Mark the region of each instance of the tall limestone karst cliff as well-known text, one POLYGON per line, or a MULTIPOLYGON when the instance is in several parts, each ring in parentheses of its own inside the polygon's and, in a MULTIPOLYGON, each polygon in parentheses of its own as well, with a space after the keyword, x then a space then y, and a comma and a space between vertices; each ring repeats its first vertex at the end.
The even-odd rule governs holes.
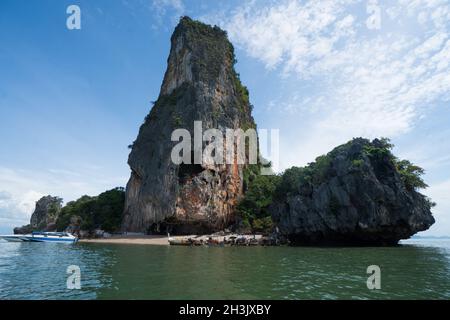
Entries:
POLYGON ((130 232, 143 232, 204 233, 223 229, 233 221, 235 207, 243 193, 243 165, 233 164, 174 164, 171 158, 171 150, 177 142, 171 142, 171 133, 178 128, 187 129, 194 140, 194 121, 202 121, 203 132, 208 129, 215 128, 223 131, 227 128, 255 128, 247 89, 242 86, 234 67, 235 60, 233 47, 224 30, 182 17, 171 38, 171 48, 166 71, 159 96, 141 128, 130 153, 128 162, 132 171, 126 190, 126 200, 122 230, 130 232))

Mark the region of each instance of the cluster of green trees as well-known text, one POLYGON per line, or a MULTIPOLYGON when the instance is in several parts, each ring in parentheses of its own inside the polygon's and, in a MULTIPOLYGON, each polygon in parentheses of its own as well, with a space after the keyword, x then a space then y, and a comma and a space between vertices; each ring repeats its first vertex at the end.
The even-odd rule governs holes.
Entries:
MULTIPOLYGON (((292 167, 284 171, 284 173, 278 175, 266 176, 259 175, 259 169, 258 165, 250 165, 244 171, 244 187, 245 195, 238 205, 237 212, 243 226, 250 229, 254 232, 270 232, 273 226, 273 223, 268 209, 271 203, 275 200, 282 200, 291 194, 298 194, 303 189, 319 185, 326 180, 330 173, 332 160, 339 154, 351 147, 353 140, 346 144, 339 146, 326 155, 318 156, 315 162, 311 163, 304 167, 292 167)), ((350 165, 355 168, 363 169, 364 161, 363 157, 365 156, 372 160, 379 160, 386 157, 393 163, 403 182, 406 188, 410 191, 426 188, 427 186, 422 177, 424 173, 423 169, 407 160, 400 160, 392 154, 393 145, 391 144, 389 139, 381 138, 374 144, 367 140, 362 152, 358 154, 356 158, 350 161, 350 165)), ((334 210, 332 203, 329 210, 334 210)), ((430 206, 436 205, 430 201, 430 206)))
POLYGON ((248 229, 254 232, 268 232, 273 228, 273 223, 268 208, 271 203, 280 179, 280 175, 260 175, 260 165, 249 165, 244 170, 244 188, 245 196, 240 202, 237 207, 237 214, 241 221, 241 227, 248 229))
POLYGON ((392 160, 401 178, 407 189, 411 191, 413 190, 424 189, 428 187, 428 186, 424 181, 422 177, 425 173, 424 169, 412 163, 408 160, 403 160, 399 159, 392 154, 392 150, 394 146, 388 138, 383 138, 379 140, 379 146, 367 145, 364 148, 365 154, 371 158, 380 159, 384 157, 387 157, 392 160))
POLYGON ((66 229, 73 221, 77 221, 81 230, 91 231, 95 229, 101 229, 108 232, 115 232, 119 231, 122 220, 122 214, 124 209, 125 197, 125 190, 121 187, 120 187, 104 192, 97 196, 93 197, 87 196, 83 196, 77 200, 69 202, 62 208, 56 223, 58 232, 66 229))
POLYGON ((421 176, 425 173, 423 168, 413 164, 407 160, 396 160, 396 167, 400 174, 402 179, 405 184, 410 190, 415 189, 423 189, 429 187, 424 181, 421 176))

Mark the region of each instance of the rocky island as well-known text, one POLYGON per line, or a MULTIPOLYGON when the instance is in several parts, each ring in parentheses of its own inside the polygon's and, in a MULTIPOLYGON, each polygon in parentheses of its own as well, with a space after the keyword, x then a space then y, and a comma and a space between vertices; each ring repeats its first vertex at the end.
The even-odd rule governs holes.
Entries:
MULTIPOLYGON (((171 134, 177 129, 183 129, 195 136, 195 122, 201 122, 201 130, 215 128, 222 132, 227 128, 247 130, 255 127, 247 88, 243 86, 234 68, 235 61, 234 50, 225 31, 182 16, 171 38, 171 46, 167 67, 159 95, 141 127, 136 139, 130 147, 129 164, 132 173, 125 189, 118 188, 104 192, 96 197, 84 196, 61 207, 62 199, 48 196, 38 201, 30 225, 15 229, 15 233, 25 233, 34 230, 47 230, 70 231, 84 237, 93 237, 104 231, 112 233, 151 235, 164 234, 205 236, 196 238, 173 240, 177 243, 214 243, 229 236, 227 242, 258 243, 256 236, 244 237, 239 235, 264 235, 262 243, 288 242, 294 245, 392 245, 430 227, 434 222, 431 210, 434 204, 417 190, 428 187, 421 177, 425 171, 406 160, 400 160, 393 155, 389 140, 356 138, 324 155, 304 167, 293 167, 280 174, 260 175, 261 164, 194 163, 195 143, 190 161, 175 164, 171 156, 175 142, 171 134)), ((204 148, 205 142, 201 141, 200 148, 204 148)))
POLYGON ((404 160, 400 161, 391 154, 391 146, 387 140, 376 139, 372 142, 366 139, 358 138, 336 148, 327 155, 317 158, 315 162, 304 168, 291 168, 284 173, 273 203, 270 208, 274 221, 282 234, 287 236, 293 244, 309 244, 384 245, 395 244, 401 239, 406 239, 418 232, 428 229, 434 222, 430 209, 434 204, 425 196, 415 190, 426 186, 420 178, 421 169, 404 160))
POLYGON ((115 233, 119 231, 121 223, 124 204, 124 199, 125 193, 124 189, 119 187, 104 192, 97 196, 89 196, 85 195, 74 201, 70 201, 63 206, 63 199, 59 197, 55 197, 50 195, 43 197, 36 202, 35 208, 30 220, 30 224, 13 229, 15 234, 26 234, 35 231, 66 231, 74 234, 80 237, 92 237, 106 233, 115 233))
POLYGON ((185 127, 192 133, 194 121, 202 121, 204 128, 243 128, 256 127, 252 117, 248 91, 241 83, 233 66, 235 61, 233 48, 223 30, 183 17, 172 35, 170 55, 159 97, 140 129, 138 137, 131 147, 129 162, 132 172, 127 186, 123 230, 138 232, 171 232, 177 234, 203 234, 229 228, 239 231, 268 233, 277 230, 279 236, 286 237, 294 244, 393 244, 431 226, 434 222, 430 209, 433 204, 416 190, 426 186, 420 177, 424 170, 406 161, 400 161, 391 154, 391 146, 386 139, 367 140, 359 138, 335 149, 326 156, 318 157, 316 162, 304 168, 291 168, 281 175, 270 177, 259 175, 258 165, 209 165, 175 164, 171 161, 170 152, 173 145, 170 139, 171 132, 178 127, 185 127))
POLYGON ((20 227, 14 228, 14 234, 26 234, 36 230, 45 231, 56 231, 56 223, 62 208, 62 203, 63 199, 49 195, 43 197, 36 202, 35 209, 31 215, 30 224, 20 227))

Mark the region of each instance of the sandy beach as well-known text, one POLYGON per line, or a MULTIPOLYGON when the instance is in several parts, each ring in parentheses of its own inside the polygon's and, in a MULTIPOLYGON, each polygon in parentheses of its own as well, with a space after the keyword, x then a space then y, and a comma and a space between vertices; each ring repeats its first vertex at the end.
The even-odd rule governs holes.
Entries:
POLYGON ((94 243, 115 244, 128 244, 151 245, 169 245, 168 238, 167 236, 151 235, 146 236, 122 236, 106 238, 81 239, 78 241, 81 243, 94 243))
MULTIPOLYGON (((81 239, 77 242, 84 243, 93 243, 116 244, 125 244, 148 245, 170 245, 168 236, 156 235, 137 235, 133 236, 127 235, 125 236, 115 236, 107 238, 103 238, 81 239)), ((193 235, 175 236, 171 236, 171 239, 175 241, 184 242, 189 241, 189 239, 206 244, 210 238, 218 243, 226 239, 228 240, 232 237, 237 238, 254 239, 259 240, 263 236, 259 235, 249 235, 229 234, 225 236, 223 235, 193 235)))

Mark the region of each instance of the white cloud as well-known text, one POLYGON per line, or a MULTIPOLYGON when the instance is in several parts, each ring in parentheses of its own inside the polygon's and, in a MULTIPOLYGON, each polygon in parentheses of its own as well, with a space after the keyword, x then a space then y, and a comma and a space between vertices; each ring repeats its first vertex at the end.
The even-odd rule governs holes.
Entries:
MULTIPOLYGON (((397 139, 410 135, 409 150, 400 147, 412 160, 416 159, 428 169, 436 170, 449 163, 449 159, 430 143, 438 141, 436 137, 427 139, 414 131, 418 123, 439 107, 445 107, 450 99, 450 3, 446 0, 401 0, 397 2, 372 1, 380 4, 381 16, 381 29, 369 30, 366 25, 368 1, 357 0, 327 1, 308 1, 284 0, 263 5, 256 1, 243 4, 230 13, 209 15, 206 19, 209 23, 217 24, 226 29, 232 42, 249 56, 261 62, 269 72, 280 77, 280 85, 275 89, 280 92, 263 107, 269 113, 278 113, 268 122, 280 128, 280 163, 282 168, 298 165, 304 165, 338 145, 358 136, 373 138, 382 136, 397 139)), ((438 204, 436 216, 439 221, 433 229, 438 233, 449 234, 450 220, 445 216, 450 209, 448 193, 450 182, 432 185, 427 192, 438 204)))
POLYGON ((261 7, 258 2, 251 2, 238 8, 222 22, 214 21, 217 17, 211 16, 210 23, 217 23, 226 29, 232 41, 250 56, 259 60, 270 70, 280 71, 280 75, 296 84, 308 83, 318 89, 313 93, 307 91, 300 85, 288 87, 278 100, 269 102, 269 109, 287 112, 299 118, 299 126, 287 130, 302 131, 301 124, 306 122, 313 123, 307 135, 298 140, 296 152, 292 150, 292 144, 287 145, 284 153, 286 166, 311 161, 318 155, 327 151, 331 147, 357 136, 372 138, 379 136, 395 137, 411 131, 419 120, 439 101, 450 100, 450 51, 449 24, 443 22, 443 16, 447 17, 450 4, 445 1, 402 1, 394 6, 380 2, 383 21, 381 30, 368 30, 366 26, 366 1, 343 0, 339 1, 308 1, 286 0, 261 7), (419 24, 416 19, 419 14, 430 16, 431 22, 419 24))
POLYGON ((172 24, 176 23, 181 15, 185 12, 185 8, 184 4, 182 0, 152 0, 151 3, 150 8, 153 14, 153 16, 157 21, 157 25, 152 26, 155 28, 159 28, 163 23, 164 18, 169 18, 172 24))
POLYGON ((339 1, 311 1, 302 3, 298 1, 285 1, 278 5, 261 8, 257 8, 257 1, 236 9, 236 13, 227 21, 219 24, 225 27, 234 43, 245 48, 249 55, 264 62, 268 68, 273 68, 283 64, 286 70, 293 69, 300 73, 304 72, 313 61, 329 54, 342 38, 352 33, 353 16, 345 12, 346 6, 356 1, 352 0, 343 0, 339 1))
POLYGON ((74 200, 85 194, 93 196, 113 187, 122 186, 126 183, 127 177, 106 177, 99 174, 95 167, 78 171, 63 169, 51 169, 43 172, 28 170, 20 170, 2 167, 0 165, 0 226, 10 228, 28 223, 35 206, 36 201, 46 195, 50 195, 62 197, 66 202, 74 200))
POLYGON ((19 196, 11 194, 10 192, 4 191, 0 191, 0 227, 8 227, 11 229, 16 226, 20 226, 24 224, 28 223, 29 218, 34 206, 36 200, 44 195, 33 191, 29 191, 24 193, 19 196))
POLYGON ((159 13, 164 14, 166 13, 168 9, 172 9, 179 13, 183 12, 184 10, 184 5, 182 0, 153 0, 152 3, 153 8, 155 8, 159 13))

